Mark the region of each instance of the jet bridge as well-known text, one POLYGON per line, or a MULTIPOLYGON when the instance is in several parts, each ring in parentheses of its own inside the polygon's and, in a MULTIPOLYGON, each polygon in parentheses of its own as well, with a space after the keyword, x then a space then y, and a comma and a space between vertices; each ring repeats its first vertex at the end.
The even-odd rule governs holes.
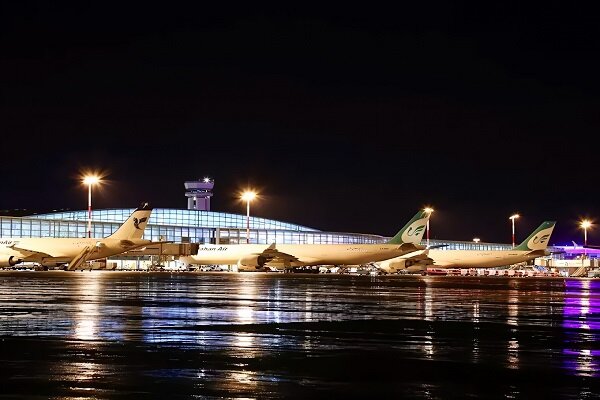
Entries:
POLYGON ((153 243, 149 245, 123 253, 121 256, 143 256, 147 255, 164 256, 188 256, 197 254, 199 247, 198 243, 159 243, 153 243))

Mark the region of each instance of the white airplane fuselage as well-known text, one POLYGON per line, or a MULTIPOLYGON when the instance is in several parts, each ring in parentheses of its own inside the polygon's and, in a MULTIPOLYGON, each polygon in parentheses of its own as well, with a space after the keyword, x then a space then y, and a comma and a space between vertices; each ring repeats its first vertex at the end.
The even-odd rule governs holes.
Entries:
POLYGON ((431 249, 428 256, 434 261, 434 265, 447 268, 475 268, 480 267, 485 268, 505 266, 527 261, 543 255, 539 252, 533 251, 497 250, 488 251, 476 250, 439 250, 431 249))
MULTIPOLYGON (((292 262, 290 266, 339 265, 356 265, 388 259, 406 253, 398 244, 283 244, 275 246, 277 251, 288 254, 299 260, 292 262)), ((241 260, 249 259, 263 253, 269 246, 262 244, 239 244, 235 245, 201 245, 196 255, 181 258, 180 260, 187 263, 204 265, 215 264, 239 264, 241 260)))
MULTIPOLYGON (((505 266, 527 261, 544 255, 543 251, 494 250, 451 250, 429 249, 427 256, 431 261, 431 266, 447 268, 489 268, 505 266)), ((405 268, 405 262, 411 259, 402 257, 400 257, 384 261, 380 263, 380 268, 388 272, 393 272, 405 268)), ((423 266, 427 264, 420 264, 423 266)))
POLYGON ((151 242, 149 240, 137 239, 87 238, 0 238, 0 258, 12 257, 19 258, 27 262, 35 262, 39 263, 52 262, 69 262, 87 247, 91 249, 90 255, 86 258, 89 260, 101 259, 121 253, 130 249, 139 247, 151 242), (36 252, 47 253, 49 256, 44 255, 36 252), (35 250, 35 252, 26 250, 35 250))

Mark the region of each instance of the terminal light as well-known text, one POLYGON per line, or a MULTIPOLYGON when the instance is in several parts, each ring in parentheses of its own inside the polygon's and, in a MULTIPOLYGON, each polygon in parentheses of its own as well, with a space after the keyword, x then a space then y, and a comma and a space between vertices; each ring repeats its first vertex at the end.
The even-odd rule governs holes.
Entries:
MULTIPOLYGON (((430 218, 427 219, 426 228, 426 236, 427 248, 429 248, 430 242, 429 237, 430 239, 430 227, 429 220, 430 218)), ((431 215, 434 211, 434 209, 428 206, 423 209, 423 210, 431 216, 431 215)))
POLYGON ((580 226, 584 231, 584 246, 587 246, 587 230, 591 228, 592 226, 593 225, 591 221, 587 220, 583 220, 580 222, 580 226))
POLYGON ((96 176, 85 176, 82 181, 85 185, 92 185, 96 184, 100 182, 100 177, 96 176))
POLYGON ((92 208, 92 186, 102 183, 101 182, 102 177, 96 174, 90 175, 84 175, 82 178, 82 183, 88 186, 88 216, 87 233, 87 237, 90 238, 91 236, 91 230, 92 208))
POLYGON ((249 243, 250 229, 249 230, 250 210, 250 202, 255 199, 257 195, 255 191, 249 190, 247 190, 241 194, 241 199, 246 202, 247 211, 246 220, 246 243, 249 243))
POLYGON ((253 191, 246 191, 242 193, 241 198, 244 201, 249 202, 255 199, 256 195, 257 194, 253 191))
POLYGON ((473 240, 472 238, 473 242, 478 243, 480 242, 480 238, 473 238, 473 240))
POLYGON ((509 219, 511 220, 512 224, 512 248, 516 247, 515 246, 515 219, 519 218, 521 216, 518 214, 513 214, 509 219))
POLYGON ((209 183, 210 182, 210 178, 209 177, 205 177, 203 181, 206 183, 209 183))

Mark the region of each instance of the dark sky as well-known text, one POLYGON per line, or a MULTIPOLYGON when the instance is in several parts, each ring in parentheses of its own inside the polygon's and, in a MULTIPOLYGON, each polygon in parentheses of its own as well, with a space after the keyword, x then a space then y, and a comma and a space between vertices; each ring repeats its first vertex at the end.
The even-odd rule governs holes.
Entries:
MULTIPOLYGON (((552 243, 584 239, 576 221, 582 217, 600 218, 597 147, 590 144, 600 130, 600 45, 599 12, 577 3, 551 1, 534 5, 505 2, 415 2, 389 7, 366 3, 298 7, 257 4, 208 6, 201 2, 185 3, 77 2, 4 2, 0 7, 1 57, 0 63, 1 209, 86 209, 88 191, 78 181, 78 173, 90 169, 104 171, 108 183, 93 195, 94 208, 126 208, 149 200, 155 207, 186 208, 183 182, 208 176, 216 180, 213 210, 244 213, 244 205, 236 200, 237 192, 248 185, 260 189, 261 199, 252 205, 252 214, 328 230, 392 235, 420 208, 429 204, 436 209, 431 221, 431 238, 469 240, 478 235, 483 241, 511 242, 510 214, 518 211, 517 240, 521 240, 543 220, 558 220, 552 243)), ((600 242, 600 229, 589 233, 589 244, 600 242)))

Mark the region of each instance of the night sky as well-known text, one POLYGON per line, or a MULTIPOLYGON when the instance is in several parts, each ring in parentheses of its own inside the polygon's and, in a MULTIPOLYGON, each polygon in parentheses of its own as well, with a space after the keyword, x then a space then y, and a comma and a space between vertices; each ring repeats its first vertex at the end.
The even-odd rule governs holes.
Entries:
MULTIPOLYGON (((511 242, 510 215, 518 211, 517 241, 521 241, 544 220, 558 220, 551 244, 584 240, 577 221, 584 216, 600 221, 599 155, 591 142, 600 130, 600 69, 599 12, 576 2, 546 1, 542 6, 505 2, 413 2, 392 8, 369 3, 304 6, 245 4, 164 3, 98 2, 65 3, 42 1, 0 5, 1 59, 0 157, 1 209, 25 209, 33 211, 87 208, 87 190, 78 180, 84 170, 103 171, 107 183, 93 194, 93 208, 131 208, 146 200, 160 208, 186 208, 183 181, 210 177, 215 180, 214 211, 246 213, 236 194, 247 186, 259 189, 262 198, 251 206, 252 215, 292 222, 325 230, 393 235, 419 208, 432 205, 431 238, 511 242)), ((600 231, 590 230, 588 244, 600 244, 600 231)))

